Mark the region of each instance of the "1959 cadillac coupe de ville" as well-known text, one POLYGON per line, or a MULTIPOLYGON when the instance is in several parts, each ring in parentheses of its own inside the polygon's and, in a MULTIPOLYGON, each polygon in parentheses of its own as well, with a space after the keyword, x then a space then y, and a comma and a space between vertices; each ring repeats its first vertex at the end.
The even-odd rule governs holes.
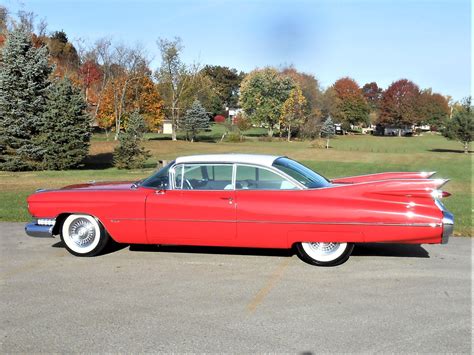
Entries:
POLYGON ((55 190, 40 190, 28 197, 28 208, 35 221, 26 225, 26 234, 37 237, 59 235, 69 252, 77 256, 92 256, 101 252, 110 239, 120 243, 191 245, 212 246, 272 248, 295 248, 300 258, 311 264, 325 266, 341 264, 348 259, 355 243, 376 242, 388 242, 422 244, 446 243, 453 230, 454 218, 439 200, 450 194, 439 190, 448 180, 430 178, 434 172, 401 172, 366 175, 329 180, 294 160, 280 156, 232 154, 190 156, 178 158, 148 178, 139 182, 91 183, 69 186, 55 190))

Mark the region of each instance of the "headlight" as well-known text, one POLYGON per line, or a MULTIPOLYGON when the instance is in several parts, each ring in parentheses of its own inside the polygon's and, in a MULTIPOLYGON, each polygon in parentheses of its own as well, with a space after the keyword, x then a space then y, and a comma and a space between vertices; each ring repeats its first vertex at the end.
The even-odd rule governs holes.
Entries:
POLYGON ((54 226, 55 224, 55 219, 53 219, 41 218, 37 220, 37 224, 39 225, 50 226, 54 226))

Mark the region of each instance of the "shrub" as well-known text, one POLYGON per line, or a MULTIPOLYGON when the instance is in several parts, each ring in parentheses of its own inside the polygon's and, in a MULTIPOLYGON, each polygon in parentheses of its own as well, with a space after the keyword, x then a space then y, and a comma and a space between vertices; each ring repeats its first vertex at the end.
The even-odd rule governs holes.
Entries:
POLYGON ((227 120, 226 119, 224 116, 220 115, 216 115, 214 118, 214 122, 219 123, 223 123, 227 120))
POLYGON ((326 140, 322 139, 316 139, 312 141, 311 140, 310 146, 311 148, 322 149, 326 148, 326 140))
POLYGON ((229 142, 238 143, 236 142, 241 142, 244 140, 241 137, 240 133, 235 132, 231 132, 227 135, 226 140, 229 142))

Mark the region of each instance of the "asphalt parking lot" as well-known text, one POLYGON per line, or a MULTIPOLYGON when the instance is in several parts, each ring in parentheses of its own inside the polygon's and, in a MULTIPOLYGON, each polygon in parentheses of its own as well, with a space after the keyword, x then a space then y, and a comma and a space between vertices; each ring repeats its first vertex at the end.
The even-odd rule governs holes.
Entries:
POLYGON ((1 261, 1 332, 0 349, 2 353, 25 352, 259 352, 315 353, 328 352, 376 352, 471 353, 471 275, 472 241, 466 238, 451 238, 449 245, 408 246, 375 244, 357 246, 348 262, 335 268, 317 268, 304 263, 289 251, 271 250, 175 247, 127 246, 96 258, 79 258, 69 255, 57 239, 38 239, 27 237, 20 223, 0 223, 1 261))

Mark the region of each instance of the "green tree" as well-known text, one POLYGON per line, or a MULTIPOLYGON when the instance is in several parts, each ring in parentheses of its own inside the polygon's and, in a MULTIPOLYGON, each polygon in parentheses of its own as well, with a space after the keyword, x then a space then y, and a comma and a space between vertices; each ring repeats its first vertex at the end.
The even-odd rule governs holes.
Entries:
POLYGON ((453 140, 459 141, 463 144, 464 152, 466 155, 469 151, 469 144, 473 141, 474 131, 474 114, 473 107, 471 101, 471 97, 467 97, 464 101, 461 109, 456 110, 451 119, 447 121, 443 134, 447 138, 453 140))
POLYGON ((334 136, 335 134, 335 130, 334 123, 331 118, 332 117, 328 117, 324 122, 321 128, 321 136, 325 138, 326 138, 326 149, 330 148, 329 147, 329 144, 330 138, 334 136))
POLYGON ((48 53, 45 47, 36 48, 32 45, 30 32, 19 26, 10 33, 2 51, 0 67, 0 170, 33 170, 41 168, 44 150, 39 141, 45 112, 47 91, 50 85, 48 77, 52 70, 48 62, 48 53))
POLYGON ((53 83, 48 92, 46 110, 42 127, 40 142, 44 149, 43 168, 50 170, 63 170, 78 166, 88 154, 89 143, 90 139, 90 118, 86 111, 87 106, 81 90, 73 86, 69 79, 65 78, 53 83))
POLYGON ((232 69, 227 67, 215 65, 207 65, 202 69, 202 73, 208 77, 211 81, 211 86, 214 94, 210 102, 210 110, 213 116, 217 114, 224 114, 226 106, 235 108, 238 104, 238 96, 240 84, 245 74, 242 72, 239 73, 236 69, 232 69))
POLYGON ((289 77, 281 74, 276 70, 272 68, 256 69, 248 74, 241 83, 240 92, 240 102, 241 106, 256 126, 264 125, 267 129, 269 138, 273 136, 275 126, 279 121, 281 114, 281 109, 284 102, 288 99, 290 92, 295 86, 294 81, 289 77))
POLYGON ((201 104, 199 100, 195 100, 192 105, 190 109, 187 110, 185 115, 181 122, 181 127, 186 133, 191 135, 191 143, 196 139, 196 134, 200 131, 207 129, 210 125, 210 120, 205 108, 201 104))
POLYGON ((143 117, 139 113, 138 111, 134 111, 130 116, 126 124, 125 130, 119 134, 119 145, 114 150, 114 165, 119 169, 131 169, 142 168, 146 160, 150 155, 148 151, 143 147, 141 143, 143 139, 144 133, 146 130, 146 123, 143 117))

